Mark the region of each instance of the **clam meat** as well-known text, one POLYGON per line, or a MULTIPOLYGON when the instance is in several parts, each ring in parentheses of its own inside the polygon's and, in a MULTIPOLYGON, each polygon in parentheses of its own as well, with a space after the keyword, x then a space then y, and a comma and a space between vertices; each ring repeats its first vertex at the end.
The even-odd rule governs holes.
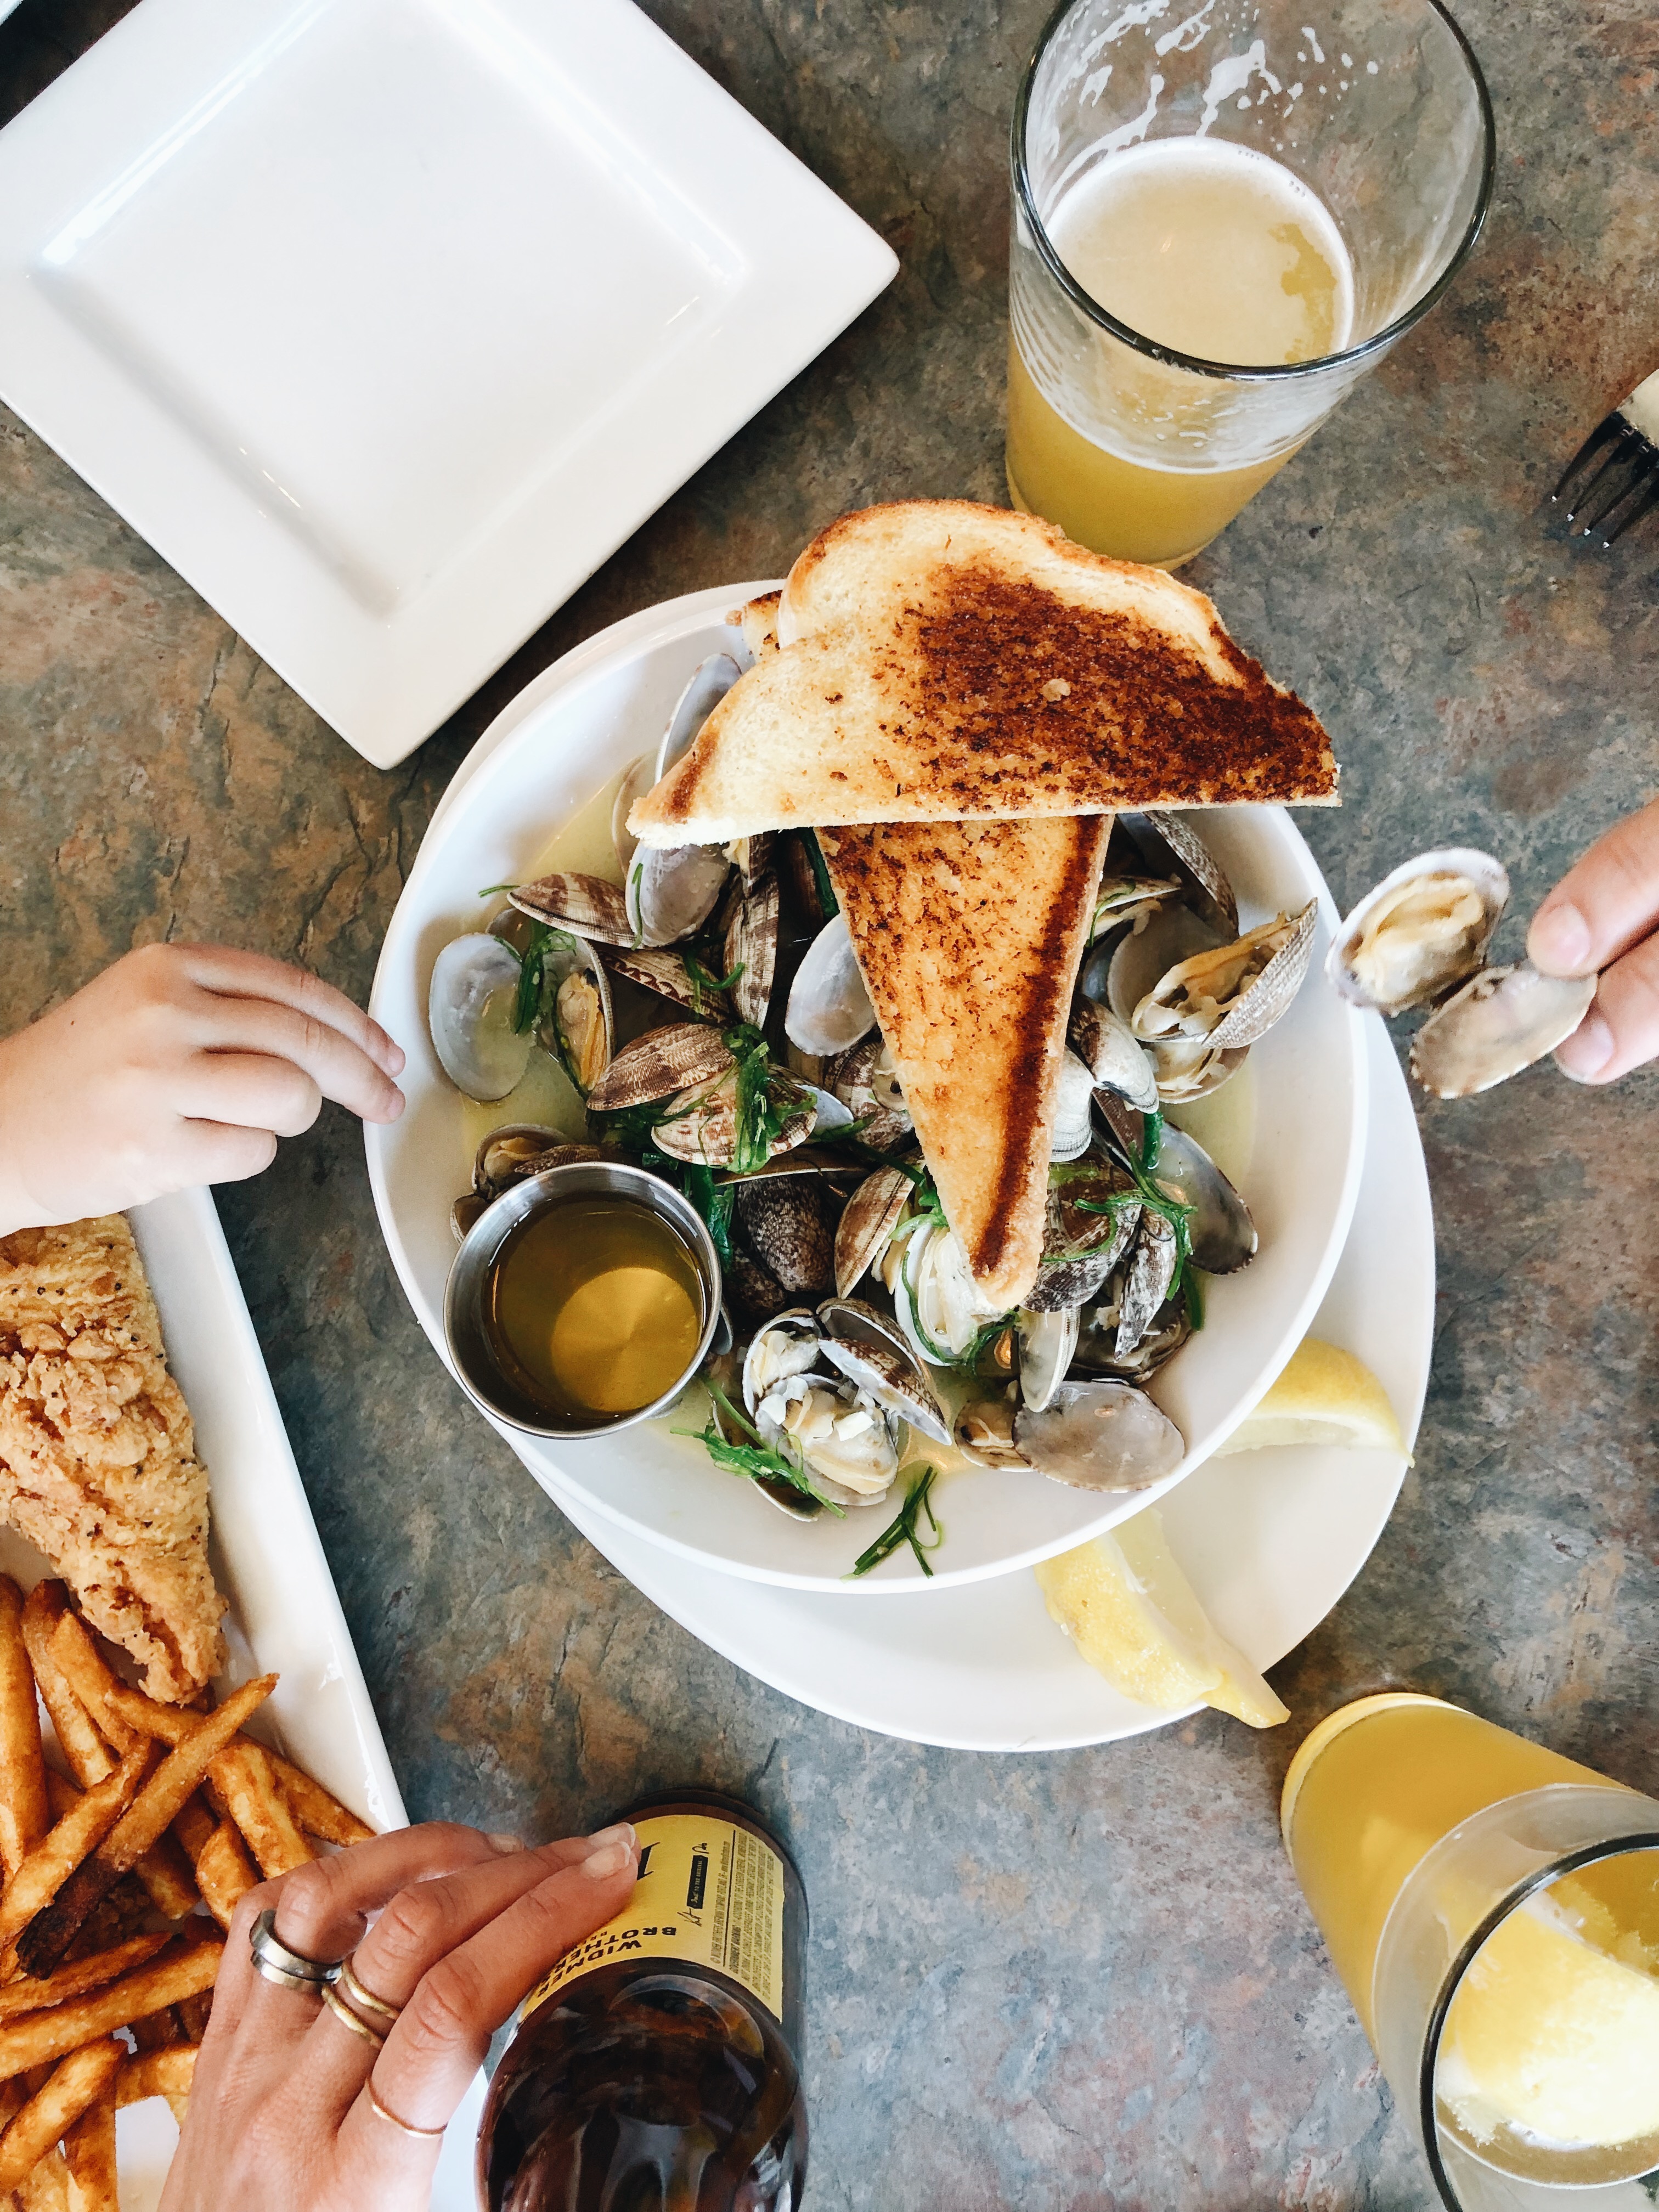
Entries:
POLYGON ((1349 914, 1327 954, 1326 971, 1339 991, 1351 1001, 1392 1017, 1435 1001, 1463 983, 1480 968, 1510 898, 1510 878, 1501 862, 1478 850, 1454 848, 1421 854, 1391 872, 1349 914))

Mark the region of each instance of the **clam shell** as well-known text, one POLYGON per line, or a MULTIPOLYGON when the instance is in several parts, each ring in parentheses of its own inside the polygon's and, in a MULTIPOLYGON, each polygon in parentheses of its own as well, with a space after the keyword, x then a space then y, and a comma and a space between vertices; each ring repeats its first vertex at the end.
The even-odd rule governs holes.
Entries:
POLYGON ((475 1155, 472 1187, 475 1191, 493 1194, 520 1176, 525 1164, 565 1141, 560 1131, 544 1125, 507 1124, 490 1132, 481 1142, 475 1155))
POLYGON ((657 1101, 691 1085, 720 1076, 732 1067, 732 1056, 717 1030, 702 1023, 672 1024, 647 1032, 620 1050, 587 1097, 590 1111, 608 1112, 657 1101))
POLYGON ((780 869, 793 902, 807 927, 817 932, 836 911, 833 891, 812 830, 790 830, 781 834, 778 848, 780 869))
POLYGON ((834 1203, 819 1176, 745 1180, 734 1185, 734 1215, 744 1240, 755 1256, 784 1289, 795 1297, 819 1294, 829 1288, 834 1277, 834 1203))
POLYGON ((1070 1378, 1059 1384, 1047 1406, 1039 1409, 1023 1405, 1015 1410, 1012 1426, 1013 1446, 1028 1466, 1071 1486, 1111 1492, 1142 1489, 1174 1471, 1186 1453, 1181 1432, 1144 1394, 1127 1383, 1070 1378))
POLYGON ((1048 1264, 1104 1254, 1109 1267, 1127 1248, 1139 1225, 1140 1208, 1138 1203, 1121 1204, 1107 1212, 1109 1200, 1127 1199, 1135 1188, 1133 1177, 1115 1160, 1097 1156, 1059 1172, 1051 1168, 1045 1213, 1043 1260, 1048 1264))
POLYGON ((1028 1310, 1046 1313, 1073 1310, 1088 1304, 1097 1295, 1112 1270, 1115 1257, 1105 1252, 1091 1253, 1041 1266, 1026 1300, 1028 1310))
POLYGON ((1597 978, 1559 979, 1545 975, 1526 963, 1486 969, 1475 976, 1423 1024, 1412 1044, 1412 1074, 1431 1095, 1448 1099, 1470 1096, 1496 1085, 1550 1054, 1579 1027, 1595 995, 1597 978))
POLYGON ((611 948, 606 956, 611 973, 677 1005, 702 1022, 725 1026, 733 1018, 734 1009, 727 992, 695 982, 684 955, 670 948, 611 948))
POLYGON ((635 803, 650 790, 656 780, 653 751, 638 756, 620 779, 612 810, 611 835, 617 864, 625 877, 639 843, 627 826, 628 817, 635 803))
POLYGON ((635 932, 629 921, 623 891, 602 878, 574 872, 556 872, 515 888, 508 894, 512 907, 535 920, 603 943, 627 945, 635 943, 635 932))
POLYGON ((1182 895, 1182 883, 1175 877, 1152 878, 1121 875, 1103 877, 1097 894, 1091 929, 1091 944, 1122 927, 1140 926, 1164 903, 1182 895))
POLYGON ((1134 1245, 1129 1256, 1120 1299, 1115 1351, 1120 1361, 1131 1354, 1151 1328, 1154 1317, 1169 1297, 1178 1265, 1178 1245, 1173 1225, 1162 1215, 1149 1209, 1144 1212, 1134 1245))
POLYGON ((1087 1152, 1094 1138, 1091 1111, 1094 1080, 1086 1065, 1073 1053, 1066 1051, 1062 1056, 1055 1088, 1053 1126, 1050 1144, 1050 1160, 1065 1163, 1073 1161, 1087 1152))
POLYGON ((773 860, 776 844, 776 832, 770 830, 763 830, 734 840, 726 848, 727 859, 737 871, 745 890, 752 889, 757 883, 773 871, 773 860))
POLYGON ((838 913, 824 924, 810 945, 791 987, 785 1018, 786 1036, 802 1050, 823 1055, 842 1054, 865 1038, 876 1025, 876 1016, 855 958, 845 916, 838 913))
POLYGON ((1392 1017, 1444 997, 1478 971, 1510 896, 1509 872, 1492 855, 1471 848, 1445 848, 1415 856, 1391 872, 1349 914, 1327 953, 1326 973, 1345 999, 1392 1017))
POLYGON ((1129 1022, 1137 1037, 1158 1042, 1201 1042, 1213 1052, 1245 1048, 1265 1035, 1288 1009, 1307 974, 1317 921, 1316 902, 1311 902, 1296 915, 1283 915, 1248 932, 1231 944, 1191 955, 1171 968, 1135 1007, 1129 1022))
POLYGON ((892 1071, 889 1050, 878 1032, 865 1038, 843 1054, 830 1056, 823 1067, 823 1082, 849 1109, 860 1126, 860 1139, 869 1149, 890 1152, 910 1136, 914 1125, 903 1104, 902 1092, 892 1071))
POLYGON ((1111 1011, 1139 1037, 1133 1021, 1137 1008, 1174 968, 1199 954, 1217 949, 1230 940, 1185 905, 1170 905, 1154 913, 1143 930, 1122 936, 1113 949, 1108 968, 1106 998, 1111 1011))
POLYGON ((1180 813, 1156 808, 1119 815, 1118 819, 1152 868, 1161 870, 1173 862, 1182 883, 1183 898, 1191 908, 1225 938, 1238 934, 1238 911, 1236 896, 1226 874, 1195 831, 1180 813))
POLYGON ((950 1424, 925 1374, 897 1329, 860 1301, 835 1298, 820 1306, 817 1317, 824 1331, 821 1350, 836 1368, 884 1408, 935 1442, 950 1442, 950 1424))
POLYGON ((568 932, 558 932, 544 952, 544 971, 557 978, 550 1018, 544 1025, 543 1040, 555 1050, 578 1091, 586 1097, 610 1064, 614 1050, 616 1024, 609 976, 592 944, 568 932))
POLYGON ((1232 1078, 1249 1056, 1249 1047, 1223 1052, 1201 1044, 1195 1046, 1158 1047, 1155 1056, 1160 1105, 1168 1107, 1179 1106, 1209 1096, 1232 1078))
POLYGON ((1232 1273, 1249 1263, 1257 1251, 1258 1237, 1253 1218, 1238 1192, 1197 1141, 1171 1123, 1164 1125, 1158 1158, 1151 1173, 1161 1189, 1193 1209, 1186 1225, 1193 1259, 1198 1267, 1214 1274, 1232 1273))
POLYGON ((1115 1304, 1085 1309, 1079 1316, 1079 1339, 1072 1365, 1074 1374, 1143 1383, 1171 1359, 1191 1334, 1191 1321, 1183 1298, 1166 1303, 1132 1352, 1121 1359, 1115 1350, 1119 1310, 1115 1304))
POLYGON ((962 1406, 953 1426, 952 1439, 957 1450, 971 1463, 996 1470, 1025 1468, 1028 1463, 1013 1443, 1012 1428, 1018 1400, 1018 1393, 1012 1387, 1001 1395, 971 1401, 962 1406))
POLYGON ((640 848, 627 874, 624 900, 631 943, 658 947, 680 941, 697 932, 713 912, 732 872, 723 847, 696 844, 669 848, 640 848))
POLYGON ((727 1293, 740 1321, 750 1328, 784 1312, 790 1305, 791 1295, 750 1252, 735 1249, 723 1272, 727 1293))
POLYGON ((878 1169, 862 1182, 847 1203, 836 1231, 834 1251, 836 1291, 844 1299, 861 1279, 878 1255, 884 1249, 913 1188, 912 1178, 895 1169, 878 1169))
POLYGON ((1152 1058, 1129 1027, 1106 1006, 1081 994, 1073 1002, 1068 1031, 1070 1047, 1087 1067, 1096 1087, 1109 1090, 1143 1112, 1153 1110, 1158 1103, 1157 1079, 1152 1058))
POLYGON ((511 1011, 505 994, 516 994, 521 963, 513 951, 496 935, 469 933, 453 939, 441 950, 432 969, 428 1002, 428 1026, 434 1050, 447 1076, 464 1095, 482 1102, 494 1102, 511 1093, 525 1076, 533 1041, 527 1030, 518 1034, 510 1028, 511 1011))
POLYGON ((815 1314, 809 1309, 794 1307, 781 1312, 756 1333, 744 1355, 741 1380, 743 1398, 747 1411, 752 1416, 761 1398, 778 1382, 793 1375, 810 1373, 817 1363, 821 1333, 815 1314))
POLYGON ((725 935, 723 948, 723 974, 734 976, 729 994, 739 1018, 758 1028, 766 1024, 777 962, 781 900, 776 878, 769 873, 756 882, 737 904, 725 935))
POLYGON ((1016 1339, 1018 1347, 1018 1380, 1021 1403, 1036 1411, 1047 1406, 1068 1371, 1079 1338, 1079 1317, 1075 1307, 1053 1312, 1023 1310, 1017 1317, 1016 1339))
MULTIPOLYGON (((733 1164, 738 1146, 737 1077, 736 1065, 729 1065, 723 1073, 693 1085, 673 1096, 665 1116, 653 1129, 653 1141, 664 1153, 694 1164, 729 1169, 733 1164)), ((803 1091, 799 1102, 770 1143, 773 1156, 804 1143, 811 1133, 814 1113, 811 1094, 803 1091)))
POLYGON ((691 747, 712 711, 744 672, 733 656, 724 652, 712 654, 698 664, 682 691, 656 751, 652 784, 660 781, 691 747))

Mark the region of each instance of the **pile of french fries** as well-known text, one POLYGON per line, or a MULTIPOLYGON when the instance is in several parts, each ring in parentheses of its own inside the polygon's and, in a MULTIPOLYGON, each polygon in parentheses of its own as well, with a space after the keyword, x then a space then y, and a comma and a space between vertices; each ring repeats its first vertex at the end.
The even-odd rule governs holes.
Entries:
POLYGON ((0 1575, 0 2204, 28 2212, 118 2212, 114 2118, 118 2106, 161 2095, 181 2122, 229 1920, 246 1891, 317 1856, 319 1844, 361 1842, 373 1832, 303 1772, 241 1732, 278 1680, 267 1674, 241 1686, 211 1711, 161 1705, 118 1680, 58 1582, 42 1582, 27 1597, 0 1575), (46 1763, 40 1710, 49 1717, 69 1777, 46 1763))

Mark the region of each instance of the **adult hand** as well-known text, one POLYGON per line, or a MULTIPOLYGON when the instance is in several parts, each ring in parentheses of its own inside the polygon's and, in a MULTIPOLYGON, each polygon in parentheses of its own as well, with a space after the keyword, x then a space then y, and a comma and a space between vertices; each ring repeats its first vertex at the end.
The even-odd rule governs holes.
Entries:
POLYGON ((1559 976, 1600 975, 1596 996, 1583 1023, 1555 1054, 1563 1071, 1584 1084, 1606 1084, 1659 1054, 1659 800, 1623 821, 1596 842, 1547 896, 1532 921, 1528 939, 1528 955, 1540 971, 1559 976))
POLYGON ((489 2038, 556 1960, 624 1906, 635 1882, 635 1832, 625 1823, 592 1837, 527 1850, 461 1826, 434 1823, 378 1838, 250 1891, 233 1918, 179 2145, 161 2203, 166 2212, 423 2212, 441 2144, 437 2134, 453 2115, 482 2063, 489 2038), (269 1984, 252 1972, 248 1935, 259 1912, 274 1905, 277 1939, 308 1959, 351 1957, 355 1973, 371 1995, 399 2010, 381 2047, 352 2032, 316 1998, 269 1984))
POLYGON ((129 954, 33 1026, 0 1042, 0 1234, 107 1213, 194 1183, 240 1180, 269 1166, 279 1138, 308 1128, 326 1097, 377 1122, 395 1120, 404 1102, 394 1081, 405 1056, 387 1035, 343 994, 310 974, 261 956, 207 945, 150 945, 129 954))

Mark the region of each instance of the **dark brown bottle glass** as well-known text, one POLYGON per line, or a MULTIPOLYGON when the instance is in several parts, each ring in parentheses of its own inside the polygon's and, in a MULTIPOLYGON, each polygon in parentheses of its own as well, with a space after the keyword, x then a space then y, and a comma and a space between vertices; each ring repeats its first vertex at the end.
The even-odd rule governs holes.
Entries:
POLYGON ((531 1998, 493 2080, 480 2130, 477 2162, 480 2202, 490 2212, 794 2212, 805 2187, 808 2122, 798 2073, 807 1909, 797 1869, 776 1838, 745 1806, 715 1792, 687 1790, 637 1803, 617 1816, 635 1823, 645 1863, 629 1907, 563 1962, 531 1998))

